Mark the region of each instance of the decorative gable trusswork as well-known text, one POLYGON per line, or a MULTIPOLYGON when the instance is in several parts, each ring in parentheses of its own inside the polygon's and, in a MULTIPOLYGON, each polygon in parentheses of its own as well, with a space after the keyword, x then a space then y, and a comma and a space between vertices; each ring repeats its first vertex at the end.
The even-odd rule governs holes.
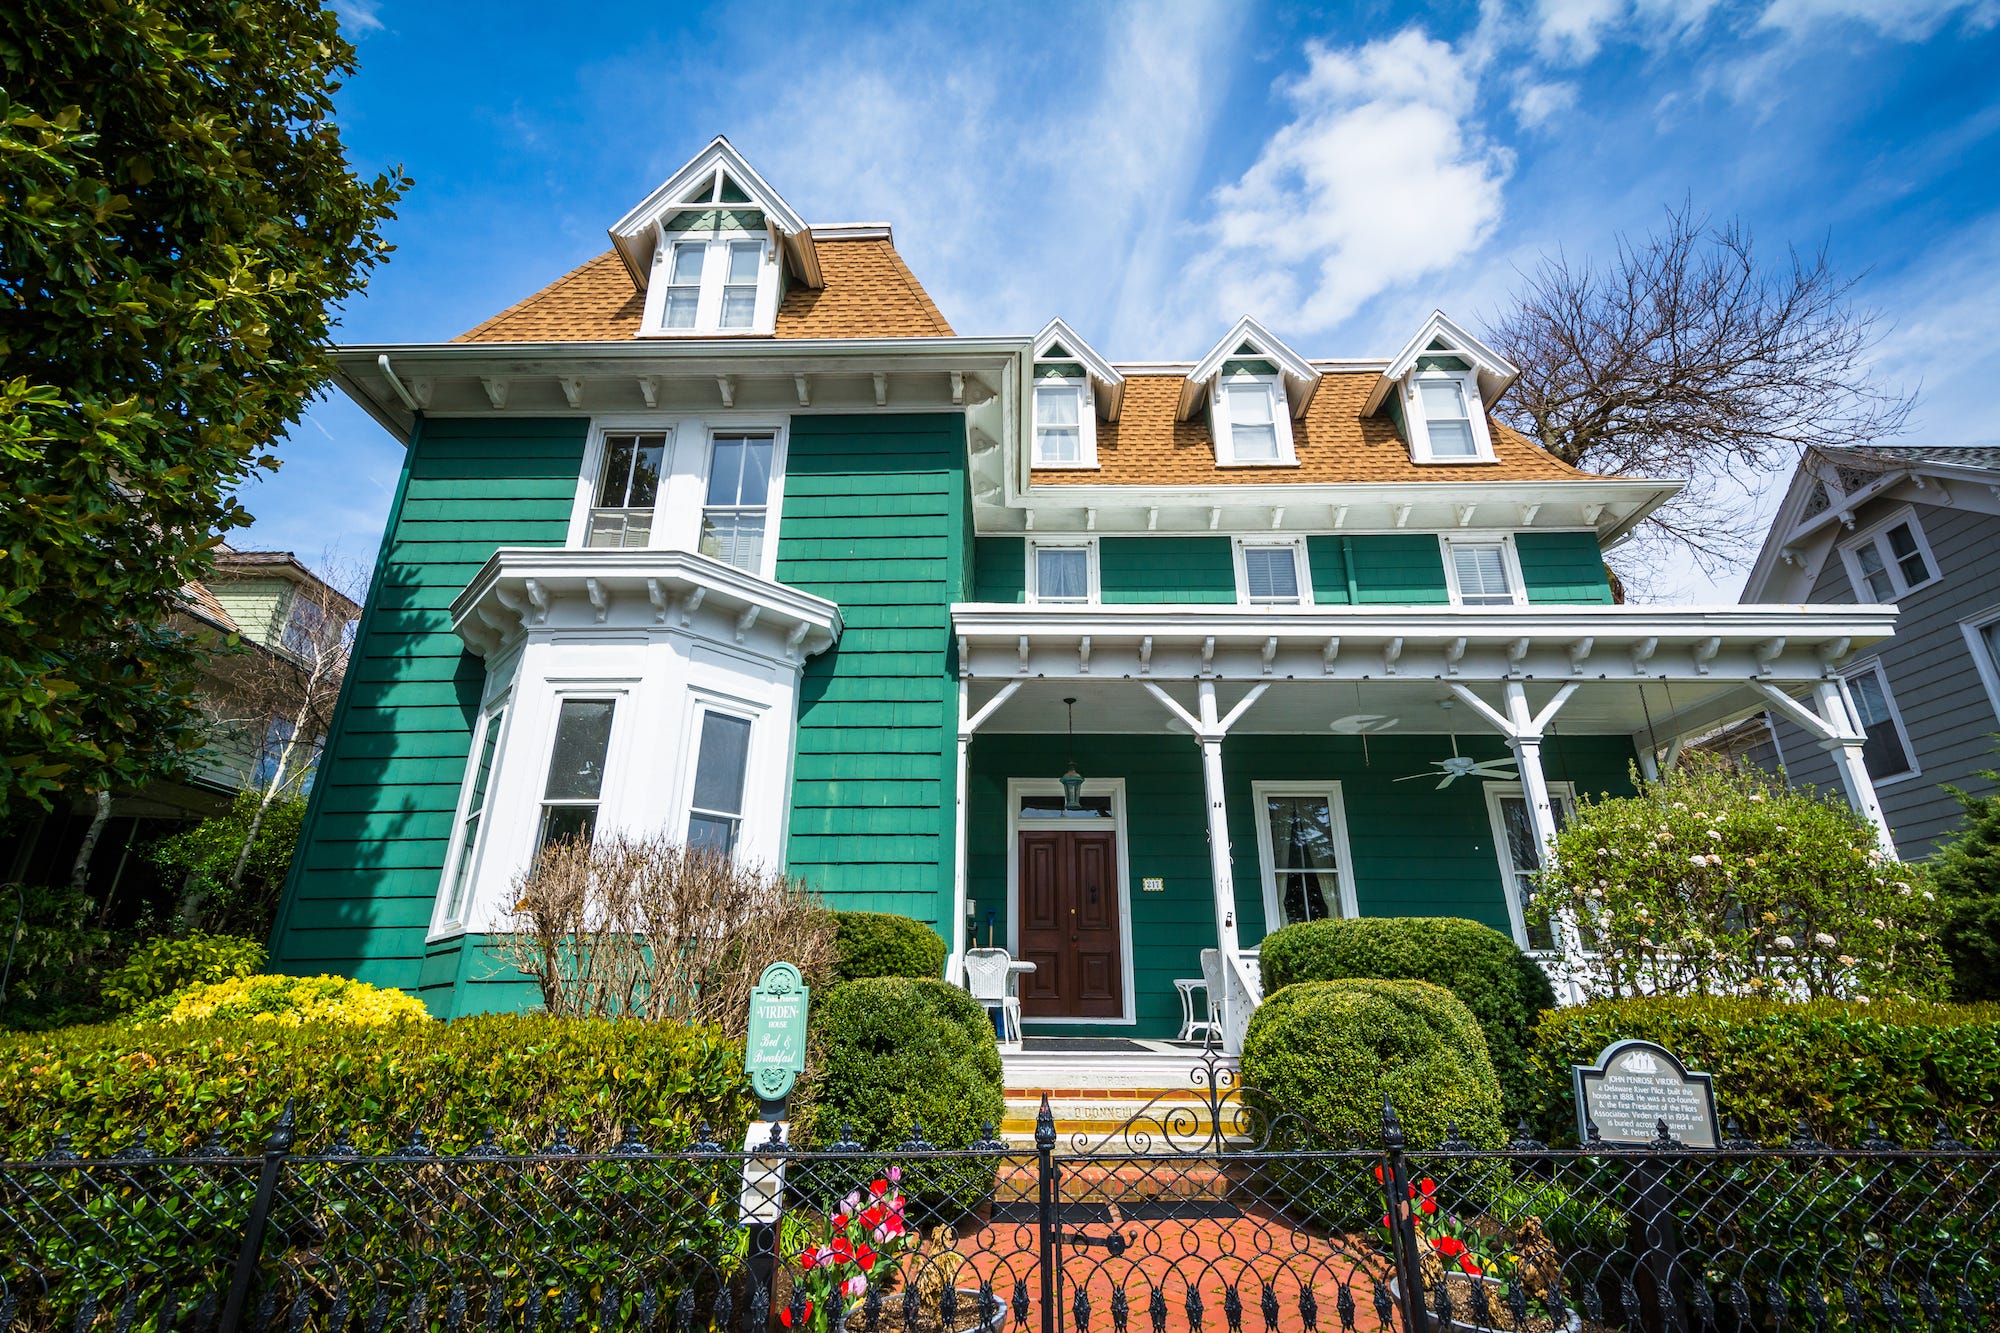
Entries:
POLYGON ((1096 422, 1118 420, 1123 398, 1125 378, 1059 318, 1051 320, 1035 339, 1033 350, 1032 466, 1040 468, 1096 468, 1096 422))
POLYGON ((1289 467, 1297 465, 1291 421, 1305 414, 1320 383, 1320 372, 1249 316, 1244 316, 1182 381, 1176 416, 1183 421, 1192 419, 1206 401, 1217 467, 1289 467))
POLYGON ((1385 411, 1395 422, 1414 462, 1421 464, 1469 464, 1498 462, 1488 410, 1520 373, 1511 363, 1438 311, 1434 312, 1379 377, 1362 409, 1365 416, 1385 411))

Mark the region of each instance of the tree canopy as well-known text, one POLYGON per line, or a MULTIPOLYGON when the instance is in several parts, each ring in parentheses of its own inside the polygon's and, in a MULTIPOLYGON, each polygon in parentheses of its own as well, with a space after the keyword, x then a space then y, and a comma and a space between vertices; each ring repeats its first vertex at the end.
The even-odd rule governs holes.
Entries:
POLYGON ((215 543, 250 520, 234 493, 257 469, 277 466, 272 447, 330 373, 330 307, 358 291, 389 250, 381 230, 409 182, 398 169, 364 178, 352 170, 333 118, 335 93, 357 54, 320 0, 22 0, 0 7, 0 818, 52 802, 57 793, 138 782, 171 766, 177 749, 199 741, 193 686, 207 646, 172 627, 184 586, 204 574, 215 543))

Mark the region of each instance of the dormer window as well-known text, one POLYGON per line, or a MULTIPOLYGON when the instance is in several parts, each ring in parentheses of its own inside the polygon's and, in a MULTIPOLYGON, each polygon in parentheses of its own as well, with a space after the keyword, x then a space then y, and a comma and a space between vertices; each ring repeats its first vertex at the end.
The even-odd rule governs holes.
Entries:
POLYGON ((777 255, 763 238, 747 235, 740 229, 746 218, 734 210, 707 209, 674 215, 665 226, 691 221, 701 229, 684 232, 664 230, 654 280, 660 287, 653 324, 660 332, 682 334, 771 332, 779 296, 777 255))
POLYGON ((1034 345, 1031 444, 1028 461, 1030 469, 1098 468, 1097 431, 1100 413, 1115 423, 1122 398, 1123 377, 1058 319, 1050 322, 1038 336, 1034 345))
POLYGON ((1362 408, 1363 417, 1386 411, 1408 444, 1412 462, 1419 464, 1472 464, 1497 462, 1486 411, 1519 374, 1511 364, 1438 312, 1433 314, 1381 375, 1362 408))
POLYGON ((1037 382, 1035 389, 1034 467, 1080 466, 1094 461, 1085 459, 1083 444, 1085 386, 1082 381, 1065 378, 1049 378, 1037 382))
POLYGON ((1224 379, 1214 397, 1213 426, 1220 466, 1282 465, 1293 462, 1290 418, 1283 406, 1283 392, 1277 376, 1242 373, 1224 379))
POLYGON ((1318 387, 1321 372, 1246 316, 1183 380, 1178 420, 1195 420, 1205 398, 1217 467, 1293 467, 1298 465, 1294 442, 1294 420, 1303 417, 1318 387))

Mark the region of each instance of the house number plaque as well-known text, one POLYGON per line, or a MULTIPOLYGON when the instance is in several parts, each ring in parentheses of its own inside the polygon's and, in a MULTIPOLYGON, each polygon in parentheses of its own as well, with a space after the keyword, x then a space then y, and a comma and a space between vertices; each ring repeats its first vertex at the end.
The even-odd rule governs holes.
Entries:
POLYGON ((1642 1146, 1653 1142, 1662 1121, 1674 1139, 1691 1148, 1717 1149, 1721 1138, 1711 1074, 1688 1070, 1669 1050, 1649 1042, 1623 1039, 1605 1048, 1591 1066, 1573 1066, 1580 1140, 1588 1142, 1590 1125, 1594 1122, 1602 1142, 1614 1145, 1642 1146))
POLYGON ((796 966, 780 961, 765 969, 751 995, 745 1062, 753 1090, 765 1104, 765 1120, 782 1119, 783 1103, 804 1067, 809 993, 796 966))

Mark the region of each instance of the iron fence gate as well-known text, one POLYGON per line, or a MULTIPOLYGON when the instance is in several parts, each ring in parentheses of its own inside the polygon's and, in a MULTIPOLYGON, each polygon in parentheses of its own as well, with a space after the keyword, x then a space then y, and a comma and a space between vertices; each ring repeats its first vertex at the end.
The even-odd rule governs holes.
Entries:
POLYGON ((154 1155, 143 1139, 113 1158, 84 1160, 59 1143, 37 1160, 0 1163, 0 1330, 237 1330, 626 1329, 684 1333, 1442 1333, 1454 1330, 1807 1331, 1933 1329, 1962 1333, 2000 1327, 2000 1156, 1939 1135, 1924 1145, 1827 1146, 1802 1133, 1775 1150, 1734 1138, 1719 1151, 1691 1151, 1665 1139, 1644 1148, 1547 1148, 1524 1135, 1498 1150, 1459 1141, 1409 1150, 1388 1107, 1377 1147, 1318 1152, 1302 1124, 1263 1118, 1260 1100, 1211 1059, 1187 1094, 1155 1100, 1111 1134, 1060 1141, 1045 1102, 1033 1144, 935 1148, 917 1127, 896 1147, 869 1150, 849 1137, 816 1152, 763 1141, 730 1150, 709 1138, 658 1151, 633 1130, 610 1152, 580 1153, 561 1133, 537 1151, 439 1151, 418 1133, 394 1151, 361 1154, 342 1140, 297 1151, 289 1112, 259 1154, 232 1154, 216 1140, 183 1155, 154 1155))

